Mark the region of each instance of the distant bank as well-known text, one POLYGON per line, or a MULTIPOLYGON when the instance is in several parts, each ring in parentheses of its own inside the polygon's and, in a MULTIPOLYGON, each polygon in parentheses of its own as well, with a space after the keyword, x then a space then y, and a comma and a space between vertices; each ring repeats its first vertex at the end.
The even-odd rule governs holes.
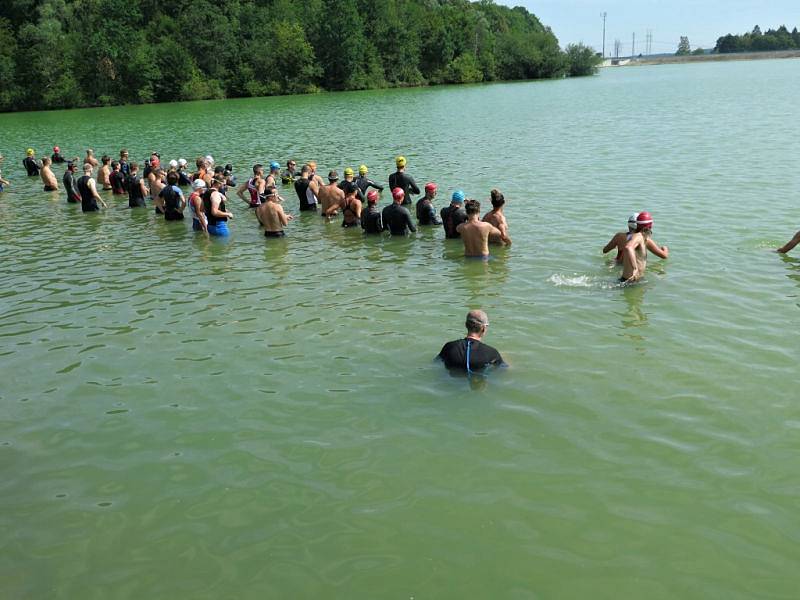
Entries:
POLYGON ((618 66, 627 66, 671 64, 705 62, 743 60, 783 59, 788 58, 800 58, 800 50, 795 50, 731 53, 677 56, 673 55, 648 56, 620 58, 617 64, 617 59, 605 59, 601 66, 605 67, 618 66))

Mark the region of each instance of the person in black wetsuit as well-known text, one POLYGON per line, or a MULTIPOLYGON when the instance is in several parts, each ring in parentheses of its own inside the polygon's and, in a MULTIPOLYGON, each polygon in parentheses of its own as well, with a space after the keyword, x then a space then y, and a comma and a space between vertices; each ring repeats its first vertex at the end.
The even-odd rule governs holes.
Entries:
POLYGON ((53 146, 53 154, 51 155, 51 159, 52 163, 56 164, 60 164, 66 162, 66 159, 61 155, 59 146, 53 146))
POLYGON ((361 212, 361 226, 364 232, 368 234, 379 234, 383 232, 383 224, 381 212, 377 209, 378 193, 372 190, 367 193, 367 210, 361 212))
POLYGON ((485 312, 478 310, 472 310, 467 314, 466 321, 467 337, 449 342, 444 345, 437 357, 442 360, 447 368, 463 370, 469 373, 480 371, 490 366, 504 366, 505 364, 500 354, 496 349, 480 341, 486 333, 489 323, 488 317, 485 312))
POLYGON ((77 187, 80 194, 82 211, 85 212, 92 212, 99 211, 98 202, 106 209, 107 205, 99 195, 96 189, 96 183, 92 176, 93 166, 89 163, 85 163, 83 166, 84 175, 77 180, 77 187))
POLYGON ((146 207, 145 197, 147 196, 147 190, 143 180, 139 173, 139 167, 137 162, 132 162, 129 166, 129 174, 126 180, 126 185, 129 197, 129 208, 146 207))
POLYGON ((405 167, 407 163, 406 158, 402 156, 397 156, 396 161, 397 171, 389 176, 389 186, 391 190, 398 188, 402 189, 404 193, 404 205, 412 204, 411 194, 417 195, 421 193, 412 176, 405 173, 405 167))
POLYGON ((467 221, 467 217, 466 212, 463 207, 465 196, 462 190, 457 190, 453 193, 450 205, 442 209, 440 214, 445 232, 446 238, 455 239, 460 238, 460 234, 457 229, 457 226, 467 221))
POLYGON ((126 194, 126 177, 122 172, 120 163, 116 160, 111 162, 111 171, 109 175, 109 181, 114 195, 122 195, 126 194))
POLYGON ((368 173, 368 167, 363 164, 359 166, 359 176, 354 181, 363 194, 367 194, 368 187, 371 187, 382 192, 384 188, 383 187, 367 177, 368 173))
POLYGON ((129 154, 128 150, 124 148, 120 150, 120 157, 119 162, 121 171, 125 177, 127 179, 130 174, 130 168, 128 160, 129 158, 129 154))
POLYGON ((441 223, 436 213, 435 207, 433 205, 433 201, 436 195, 437 187, 435 183, 430 182, 425 185, 425 196, 416 203, 416 217, 420 225, 440 225, 441 223))
POLYGON ((40 175, 40 167, 38 162, 35 158, 35 151, 29 147, 26 152, 26 157, 23 161, 23 164, 26 170, 29 177, 38 176, 40 175))
POLYGON ((81 201, 81 195, 77 188, 75 176, 77 169, 76 165, 74 161, 68 161, 66 170, 62 179, 65 189, 68 203, 77 203, 81 201))
POLYGON ((349 184, 353 184, 355 187, 355 191, 359 201, 363 203, 366 199, 365 193, 355 184, 354 179, 354 172, 352 168, 348 167, 344 169, 344 179, 338 185, 339 188, 346 192, 346 187, 350 188, 349 184))
POLYGON ((407 231, 416 232, 416 228, 412 221, 410 212, 402 205, 405 197, 403 190, 399 188, 393 188, 392 193, 394 202, 383 209, 382 216, 384 230, 389 230, 392 235, 405 236, 407 231))
POLYGON ((170 171, 167 176, 167 185, 160 191, 159 196, 164 201, 164 212, 165 220, 170 221, 183 220, 184 216, 183 211, 186 205, 185 199, 181 190, 178 186, 179 177, 176 171, 170 171))

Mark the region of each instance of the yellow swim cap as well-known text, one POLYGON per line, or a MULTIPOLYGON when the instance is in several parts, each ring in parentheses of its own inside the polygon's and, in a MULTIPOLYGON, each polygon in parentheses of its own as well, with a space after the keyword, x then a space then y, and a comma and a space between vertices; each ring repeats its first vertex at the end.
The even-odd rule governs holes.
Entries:
POLYGON ((364 175, 365 175, 368 173, 368 169, 366 165, 363 164, 359 166, 359 174, 364 175))
POLYGON ((344 169, 344 175, 347 176, 353 176, 354 174, 354 172, 352 168, 348 167, 344 169))
POLYGON ((404 167, 406 164, 406 158, 403 156, 398 156, 396 159, 396 164, 398 168, 404 167))
POLYGON ((33 149, 32 148, 28 148, 26 151, 27 156, 33 156, 35 153, 33 149))

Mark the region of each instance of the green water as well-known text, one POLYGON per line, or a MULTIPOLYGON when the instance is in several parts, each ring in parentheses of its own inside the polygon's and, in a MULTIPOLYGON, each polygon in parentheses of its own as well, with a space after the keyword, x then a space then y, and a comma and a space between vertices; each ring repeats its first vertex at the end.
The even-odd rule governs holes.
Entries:
POLYGON ((773 253, 797 228, 800 61, 786 60, 606 70, 592 79, 0 115, 3 173, 14 185, 0 196, 2 242, 0 430, 0 596, 11 599, 432 598, 797 598, 800 551, 798 456, 800 425, 793 332, 800 320, 800 259, 773 253), (207 154, 234 165, 241 178, 255 160, 317 159, 322 171, 367 163, 374 178, 386 179, 396 153, 404 153, 418 182, 434 180, 447 197, 457 187, 485 201, 492 186, 504 191, 514 244, 487 263, 464 261, 459 241, 445 241, 441 230, 424 230, 412 239, 372 239, 305 213, 289 226, 286 240, 264 240, 245 206, 235 199, 231 238, 226 242, 195 236, 187 223, 167 223, 108 195, 109 210, 90 216, 23 176, 19 162, 28 145, 42 151, 57 143, 70 156, 90 146, 100 154, 127 146, 138 160, 155 148, 169 159, 207 154), (617 273, 599 251, 632 211, 645 209, 655 214, 655 240, 672 248, 667 262, 652 258, 644 284, 621 290, 612 283, 617 273), (462 336, 465 312, 480 306, 492 319, 488 339, 513 366, 480 383, 449 375, 432 360, 444 341, 462 336))

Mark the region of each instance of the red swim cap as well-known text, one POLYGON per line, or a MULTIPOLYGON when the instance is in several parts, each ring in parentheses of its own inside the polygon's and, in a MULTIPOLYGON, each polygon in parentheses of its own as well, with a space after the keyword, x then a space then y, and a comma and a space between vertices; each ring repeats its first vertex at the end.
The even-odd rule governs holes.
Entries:
POLYGON ((55 153, 59 153, 60 152, 60 148, 58 146, 54 146, 53 149, 53 150, 55 153))
POLYGON ((437 185, 435 183, 431 182, 427 183, 426 182, 425 189, 427 191, 434 191, 437 189, 437 185))
POLYGON ((397 187, 392 190, 392 196, 395 200, 398 199, 404 198, 405 194, 403 190, 401 188, 397 187))
POLYGON ((653 225, 653 218, 649 212, 643 211, 638 214, 636 221, 637 226, 642 229, 652 229, 653 225))
POLYGON ((378 198, 378 194, 376 191, 372 190, 368 192, 367 197, 368 202, 374 203, 377 202, 378 198))

